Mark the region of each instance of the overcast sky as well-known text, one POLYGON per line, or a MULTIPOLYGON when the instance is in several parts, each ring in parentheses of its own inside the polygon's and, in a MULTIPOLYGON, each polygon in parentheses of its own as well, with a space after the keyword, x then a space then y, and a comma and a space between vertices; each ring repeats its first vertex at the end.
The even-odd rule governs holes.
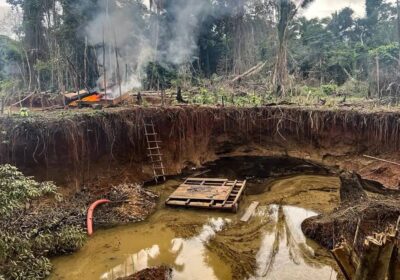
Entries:
MULTIPOLYGON (((341 9, 345 7, 351 7, 355 11, 355 15, 359 17, 363 16, 365 12, 364 4, 366 0, 316 0, 304 13, 308 18, 317 17, 322 18, 328 16, 335 11, 341 9)), ((8 4, 7 6, 6 0, 0 0, 0 21, 7 10, 8 4)), ((397 0, 389 0, 388 1, 394 2, 397 0)), ((143 1, 149 1, 145 0, 143 1)))
POLYGON ((8 8, 8 3, 7 5, 6 0, 0 0, 0 20, 1 20, 6 12, 7 12, 8 8))
MULTIPOLYGON (((329 16, 335 11, 340 10, 346 7, 350 7, 354 10, 357 17, 361 17, 365 15, 365 0, 317 0, 305 11, 305 15, 309 18, 317 17, 321 18, 329 16)), ((385 2, 396 2, 396 0, 388 0, 385 2)))

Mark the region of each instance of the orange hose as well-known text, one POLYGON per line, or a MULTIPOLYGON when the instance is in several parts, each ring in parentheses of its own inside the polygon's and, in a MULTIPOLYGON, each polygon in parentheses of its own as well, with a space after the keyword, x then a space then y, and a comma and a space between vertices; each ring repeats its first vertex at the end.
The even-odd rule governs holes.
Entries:
POLYGON ((91 236, 93 233, 93 213, 95 209, 98 205, 106 203, 110 203, 111 201, 107 199, 100 199, 91 204, 88 210, 87 215, 87 231, 89 236, 91 236))

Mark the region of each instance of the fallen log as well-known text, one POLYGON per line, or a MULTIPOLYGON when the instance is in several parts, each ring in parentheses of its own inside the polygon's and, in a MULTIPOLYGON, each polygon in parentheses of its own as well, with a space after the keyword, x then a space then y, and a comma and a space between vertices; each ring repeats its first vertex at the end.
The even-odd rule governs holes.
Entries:
POLYGON ((13 104, 11 104, 11 107, 13 107, 19 104, 22 105, 22 101, 23 102, 31 97, 36 93, 34 92, 33 92, 27 96, 19 101, 13 104))
POLYGON ((375 160, 391 164, 395 165, 400 166, 400 163, 395 162, 379 158, 367 155, 363 155, 364 157, 375 160))
POLYGON ((237 76, 231 80, 231 83, 233 83, 245 77, 256 74, 257 73, 266 65, 266 62, 263 63, 261 62, 255 66, 251 68, 242 74, 237 76))

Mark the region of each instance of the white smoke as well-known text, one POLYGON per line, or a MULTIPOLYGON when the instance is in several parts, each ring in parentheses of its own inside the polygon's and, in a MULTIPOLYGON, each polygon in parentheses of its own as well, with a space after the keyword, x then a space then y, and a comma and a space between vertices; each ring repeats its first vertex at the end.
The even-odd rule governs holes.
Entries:
POLYGON ((175 5, 172 11, 175 21, 172 29, 173 35, 171 39, 168 43, 168 51, 167 56, 168 62, 178 65, 182 64, 190 60, 197 52, 197 40, 200 30, 200 28, 205 18, 211 13, 210 6, 206 4, 208 1, 196 0, 186 0, 183 5, 175 5))
MULTIPOLYGON (((114 85, 112 90, 114 98, 119 91, 117 84, 117 61, 115 51, 115 46, 118 51, 119 67, 123 93, 132 89, 140 87, 144 68, 149 62, 154 61, 164 65, 180 65, 193 60, 197 53, 197 40, 203 21, 210 12, 208 0, 200 0, 172 1, 168 8, 169 26, 168 30, 162 23, 158 25, 154 22, 155 16, 151 16, 148 5, 128 1, 108 0, 100 0, 100 12, 86 27, 84 31, 88 39, 89 45, 96 46, 98 62, 99 65, 103 65, 103 39, 105 47, 105 65, 107 80, 107 85, 114 85), (155 28, 158 28, 159 38, 163 38, 160 52, 156 51, 155 28), (138 12, 139 7, 142 11, 138 12)), ((98 79, 99 86, 103 87, 104 76, 98 79)), ((161 18, 166 11, 160 11, 161 18)))
MULTIPOLYGON (((101 12, 86 26, 85 31, 89 44, 97 47, 97 53, 98 64, 105 67, 107 80, 107 87, 112 86, 112 94, 114 98, 119 91, 118 85, 118 71, 121 81, 122 93, 141 86, 140 79, 140 71, 153 55, 152 48, 143 28, 140 28, 144 19, 135 18, 134 9, 141 6, 129 4, 124 4, 110 0, 100 0, 100 6, 101 12), (104 41, 104 46, 105 54, 103 50, 103 39, 104 41), (117 54, 118 60, 119 67, 117 67, 117 54)), ((104 79, 104 75, 98 79, 98 85, 103 88, 104 79)), ((104 72, 100 69, 100 73, 104 72)))

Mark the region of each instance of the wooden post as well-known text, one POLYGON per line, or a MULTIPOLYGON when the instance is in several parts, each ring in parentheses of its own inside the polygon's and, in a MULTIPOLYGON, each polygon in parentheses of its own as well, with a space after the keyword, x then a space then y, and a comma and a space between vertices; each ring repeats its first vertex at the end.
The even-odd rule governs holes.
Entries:
MULTIPOLYGON (((400 45, 400 0, 398 0, 396 1, 397 11, 397 37, 399 45, 400 45)), ((399 70, 397 71, 400 71, 400 50, 399 48, 398 59, 398 66, 399 70)), ((399 100, 398 91, 398 87, 395 93, 396 97, 396 104, 398 104, 398 98, 399 100)), ((400 78, 399 75, 398 73, 398 78, 400 78)))
POLYGON ((379 71, 380 71, 379 59, 379 55, 377 55, 376 58, 376 63, 377 85, 378 94, 378 98, 381 99, 380 84, 380 75, 379 71))
POLYGON ((84 57, 84 83, 86 86, 87 82, 87 56, 88 40, 86 35, 85 40, 84 57))
POLYGON ((161 104, 163 108, 165 105, 165 90, 162 86, 161 91, 161 98, 162 104, 161 104))
POLYGON ((5 114, 4 113, 4 111, 5 103, 4 105, 5 101, 5 95, 1 95, 1 115, 5 114))
MULTIPOLYGON (((397 37, 399 45, 400 45, 400 0, 398 0, 396 1, 397 11, 397 37)), ((399 54, 398 60, 399 68, 400 70, 400 50, 399 48, 399 52, 398 56, 399 54)))
POLYGON ((114 28, 113 32, 114 36, 114 46, 115 52, 116 64, 116 68, 117 80, 119 88, 119 95, 120 99, 122 97, 121 80, 120 70, 119 63, 118 53, 117 44, 116 33, 114 28))
POLYGON ((70 83, 69 78, 69 67, 67 67, 65 71, 65 85, 66 91, 69 91, 70 88, 69 81, 70 83))
POLYGON ((107 77, 106 73, 107 73, 106 69, 105 46, 105 27, 103 22, 103 42, 102 46, 103 50, 103 83, 105 95, 106 98, 107 96, 107 77))

